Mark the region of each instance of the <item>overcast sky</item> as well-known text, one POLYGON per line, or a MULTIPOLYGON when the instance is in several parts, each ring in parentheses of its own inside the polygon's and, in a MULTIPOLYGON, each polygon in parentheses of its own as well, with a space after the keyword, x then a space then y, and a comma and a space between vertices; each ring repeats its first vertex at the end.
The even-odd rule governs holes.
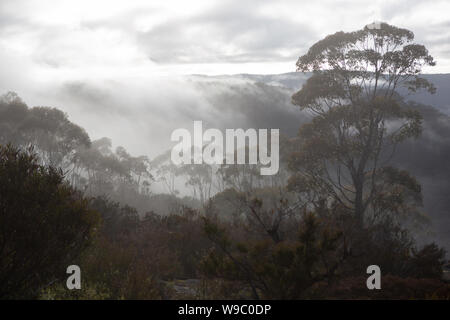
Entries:
POLYGON ((450 1, 371 1, 351 0, 347 1, 213 0, 56 0, 0 0, 0 48, 2 73, 11 74, 11 68, 32 68, 30 76, 55 77, 141 75, 149 72, 174 74, 199 73, 209 74, 238 73, 280 73, 294 71, 296 58, 312 44, 326 35, 340 30, 349 31, 358 29, 370 22, 378 20, 410 29, 416 33, 416 40, 425 44, 438 61, 438 65, 432 72, 450 72, 450 1))
POLYGON ((179 78, 186 74, 227 74, 246 73, 269 74, 295 71, 295 62, 311 45, 325 36, 340 30, 347 31, 357 30, 374 21, 382 21, 412 30, 416 35, 416 41, 425 44, 437 61, 437 66, 426 72, 450 73, 450 1, 374 1, 350 0, 346 1, 216 0, 0 0, 0 94, 10 90, 15 91, 30 105, 47 105, 57 107, 67 112, 71 120, 86 128, 93 138, 108 136, 138 152, 144 142, 135 140, 136 135, 145 132, 146 136, 154 138, 169 121, 166 112, 170 112, 174 120, 186 113, 186 105, 194 106, 203 103, 208 107, 202 93, 179 78))

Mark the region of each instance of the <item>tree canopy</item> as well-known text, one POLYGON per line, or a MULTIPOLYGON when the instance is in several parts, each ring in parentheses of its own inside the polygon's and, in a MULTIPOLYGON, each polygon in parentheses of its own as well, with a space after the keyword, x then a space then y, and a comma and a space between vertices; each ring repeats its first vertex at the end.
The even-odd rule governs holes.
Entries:
MULTIPOLYGON (((405 172, 400 172, 393 168, 386 169, 398 143, 408 138, 417 137, 421 132, 421 116, 418 111, 408 106, 397 93, 399 86, 405 86, 411 91, 425 89, 432 93, 436 90, 432 84, 419 75, 423 67, 436 65, 433 58, 423 45, 413 43, 414 35, 411 31, 382 23, 376 28, 367 26, 355 32, 339 32, 328 36, 314 44, 297 62, 297 70, 302 71, 310 71, 314 73, 292 98, 293 103, 315 115, 313 121, 300 127, 297 150, 290 159, 290 167, 295 173, 290 182, 290 190, 299 190, 311 197, 312 202, 317 205, 329 200, 353 212, 362 224, 366 214, 376 214, 376 200, 387 199, 385 183, 380 181, 389 176, 389 184, 394 189, 392 193, 420 192, 417 182, 405 172)), ((399 198, 390 197, 390 210, 397 206, 399 198)), ((418 200, 420 196, 416 195, 414 199, 418 200)))

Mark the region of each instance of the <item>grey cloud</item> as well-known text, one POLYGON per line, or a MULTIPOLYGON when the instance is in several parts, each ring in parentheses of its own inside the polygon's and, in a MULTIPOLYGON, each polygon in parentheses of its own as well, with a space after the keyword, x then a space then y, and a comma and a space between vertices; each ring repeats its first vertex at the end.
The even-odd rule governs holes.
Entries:
MULTIPOLYGON (((111 100, 111 93, 107 90, 103 88, 97 88, 89 84, 79 81, 72 81, 63 84, 58 94, 63 98, 74 101, 81 106, 87 106, 86 111, 93 113, 101 113, 106 111, 107 108, 111 112, 110 104, 111 100)), ((119 111, 120 107, 115 110, 119 111)))
POLYGON ((387 20, 391 20, 395 18, 400 15, 408 15, 416 10, 418 5, 425 2, 422 0, 398 0, 396 1, 392 1, 388 4, 390 5, 380 7, 381 11, 382 18, 387 20))
MULTIPOLYGON (((260 8, 271 5, 272 1, 243 1, 231 0, 214 4, 193 15, 175 16, 146 32, 139 32, 132 23, 138 18, 144 18, 149 14, 158 15, 158 9, 149 3, 138 5, 130 5, 129 9, 108 18, 89 19, 80 21, 80 28, 94 31, 98 29, 115 30, 121 31, 141 49, 149 59, 157 63, 166 64, 189 63, 225 63, 274 62, 293 61, 315 41, 323 37, 322 30, 310 23, 314 17, 309 17, 296 21, 296 10, 301 10, 301 6, 295 7, 289 20, 284 16, 268 16, 261 13, 260 8)), ((39 44, 33 55, 36 62, 55 69, 71 62, 71 58, 58 55, 60 39, 64 39, 64 29, 57 26, 43 26, 32 23, 22 11, 26 11, 26 2, 20 0, 16 6, 13 1, 4 1, 9 5, 0 4, 0 32, 12 36, 16 33, 30 33, 39 44)), ((447 58, 445 47, 449 37, 448 27, 430 24, 423 26, 423 22, 408 21, 406 17, 417 9, 424 1, 414 0, 382 4, 372 3, 380 9, 380 18, 388 22, 400 18, 409 22, 407 27, 417 33, 417 38, 447 58)), ((372 9, 358 1, 322 1, 312 6, 323 9, 323 14, 335 17, 349 17, 354 12, 361 12, 361 17, 367 17, 372 9)), ((300 4, 296 1, 282 2, 285 8, 300 4)), ((368 22, 362 21, 361 26, 368 22)))
MULTIPOLYGON (((291 104, 290 99, 293 89, 280 86, 272 86, 244 76, 214 77, 188 76, 180 78, 172 78, 147 84, 146 89, 134 83, 112 82, 69 82, 62 85, 54 93, 53 101, 58 101, 58 106, 69 113, 72 120, 86 127, 95 140, 105 135, 111 138, 114 144, 126 146, 131 152, 155 156, 171 146, 170 136, 172 131, 178 128, 185 128, 192 130, 193 120, 203 120, 205 128, 217 128, 223 130, 227 128, 279 128, 284 135, 296 135, 299 125, 308 119, 307 115, 291 104)), ((290 81, 301 85, 303 77, 293 77, 290 81)), ((274 78, 260 79, 273 82, 274 78)))
POLYGON ((167 63, 194 62, 200 63, 213 62, 247 62, 275 60, 279 61, 295 59, 299 53, 306 48, 303 47, 318 35, 304 22, 294 23, 287 20, 268 17, 258 14, 254 7, 241 2, 231 2, 198 15, 182 19, 172 20, 158 26, 147 32, 142 33, 138 36, 138 40, 148 54, 151 59, 157 62, 167 63), (226 53, 226 45, 232 45, 239 50, 235 53, 226 53), (285 56, 280 55, 280 49, 289 53, 285 56), (194 34, 189 34, 190 30, 194 34))

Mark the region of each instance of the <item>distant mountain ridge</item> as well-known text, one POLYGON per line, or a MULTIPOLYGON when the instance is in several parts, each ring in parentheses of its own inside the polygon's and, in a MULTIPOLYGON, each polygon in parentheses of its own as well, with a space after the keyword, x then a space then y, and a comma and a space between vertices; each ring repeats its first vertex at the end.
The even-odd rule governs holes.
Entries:
MULTIPOLYGON (((427 105, 431 105, 440 111, 450 116, 450 74, 425 74, 420 75, 434 84, 438 91, 433 95, 426 92, 420 92, 413 94, 409 94, 406 89, 400 89, 399 92, 408 100, 410 100, 427 105)), ((211 76, 195 75, 195 77, 203 77, 211 79, 223 80, 228 79, 236 79, 247 80, 255 82, 261 82, 269 85, 285 87, 294 91, 299 90, 303 84, 310 77, 311 73, 291 72, 290 73, 262 75, 256 74, 243 74, 227 75, 211 76)))

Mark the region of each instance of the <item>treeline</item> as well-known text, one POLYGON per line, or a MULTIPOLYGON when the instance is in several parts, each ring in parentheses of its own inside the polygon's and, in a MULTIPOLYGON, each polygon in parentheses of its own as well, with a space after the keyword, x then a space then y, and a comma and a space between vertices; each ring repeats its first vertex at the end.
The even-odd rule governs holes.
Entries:
POLYGON ((198 208, 203 205, 215 194, 231 187, 241 191, 248 191, 270 185, 282 186, 288 177, 281 167, 281 173, 273 177, 261 177, 258 165, 232 165, 212 166, 207 164, 199 165, 173 165, 170 159, 170 150, 151 160, 146 156, 132 156, 121 145, 112 151, 112 141, 107 137, 92 141, 84 129, 70 121, 65 113, 58 109, 49 107, 28 107, 16 93, 10 92, 0 96, 0 143, 4 145, 8 143, 25 148, 33 146, 41 164, 61 168, 67 181, 74 187, 92 196, 108 195, 111 199, 134 206, 142 213, 154 209, 166 214, 171 211, 163 206, 178 207, 179 210, 183 204, 198 208), (167 195, 155 194, 152 187, 156 181, 160 184, 167 195), (180 197, 180 187, 191 196, 180 197))
POLYGON ((73 186, 82 189, 87 188, 91 193, 102 192, 121 192, 120 189, 131 188, 140 193, 148 193, 152 177, 149 171, 148 158, 144 156, 133 157, 122 147, 118 147, 115 151, 111 150, 111 140, 107 138, 92 141, 84 129, 68 120, 67 115, 58 109, 49 107, 37 107, 29 108, 16 93, 10 92, 0 97, 0 142, 4 145, 8 143, 24 147, 33 146, 35 151, 39 156, 40 162, 44 165, 62 168, 67 179, 73 186))
POLYGON ((0 147, 0 178, 2 182, 0 189, 1 226, 0 241, 1 248, 0 273, 3 285, 0 298, 81 299, 176 299, 180 298, 211 299, 245 299, 254 298, 277 299, 330 298, 448 298, 450 287, 441 280, 444 251, 433 243, 418 250, 407 231, 391 221, 368 225, 362 229, 355 228, 351 214, 340 208, 315 212, 289 207, 271 190, 261 190, 250 198, 245 194, 231 189, 219 195, 202 211, 185 208, 180 212, 164 216, 149 211, 142 220, 134 208, 111 201, 104 197, 87 198, 65 181, 62 171, 40 165, 37 156, 30 150, 21 151, 13 146, 0 147), (377 263, 383 270, 383 291, 369 291, 365 286, 365 267, 377 263), (65 287, 66 267, 73 264, 80 266, 82 273, 82 289, 70 291, 65 287), (241 212, 224 219, 219 217, 225 198, 238 206, 229 212, 241 212), (273 202, 278 200, 278 207, 274 211, 273 202))
MULTIPOLYGON (((16 93, 10 92, 0 96, 0 144, 5 145, 9 143, 24 148, 32 146, 38 157, 40 164, 61 168, 67 181, 74 187, 89 195, 106 195, 118 201, 130 204, 145 212, 152 203, 148 198, 152 195, 151 186, 155 179, 150 171, 151 167, 148 157, 144 156, 132 156, 121 146, 112 151, 112 141, 106 137, 92 141, 84 129, 70 121, 65 113, 58 109, 49 107, 35 107, 29 108, 16 93)), ((155 202, 169 202, 176 206, 180 201, 173 198, 169 199, 156 197, 155 202)), ((185 199, 189 203, 195 202, 185 199)))

